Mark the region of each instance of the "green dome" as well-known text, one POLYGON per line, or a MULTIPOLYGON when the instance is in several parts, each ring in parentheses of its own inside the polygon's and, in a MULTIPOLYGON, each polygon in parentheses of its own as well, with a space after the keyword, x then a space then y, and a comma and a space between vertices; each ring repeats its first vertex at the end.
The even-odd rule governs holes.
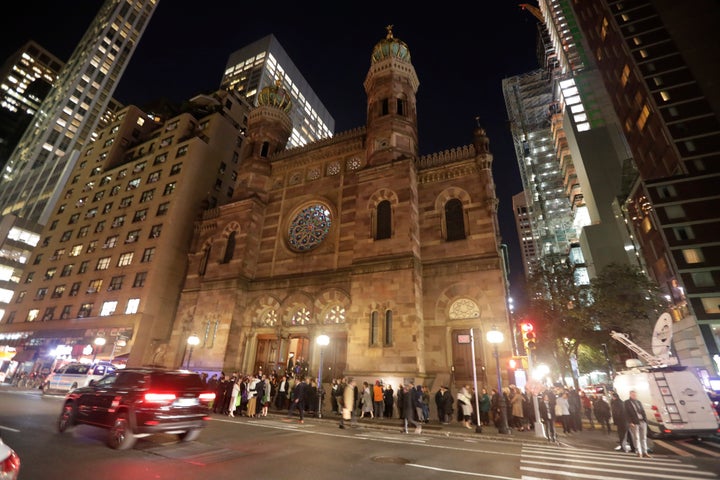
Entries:
POLYGON ((405 61, 410 62, 410 53, 406 44, 402 41, 393 37, 392 29, 393 25, 389 25, 385 28, 387 29, 387 36, 376 44, 372 53, 371 62, 374 63, 390 58, 396 58, 405 61))
POLYGON ((286 112, 290 111, 292 107, 292 100, 290 95, 281 85, 281 81, 277 80, 275 84, 266 86, 258 93, 257 102, 258 106, 272 106, 280 109, 286 112))

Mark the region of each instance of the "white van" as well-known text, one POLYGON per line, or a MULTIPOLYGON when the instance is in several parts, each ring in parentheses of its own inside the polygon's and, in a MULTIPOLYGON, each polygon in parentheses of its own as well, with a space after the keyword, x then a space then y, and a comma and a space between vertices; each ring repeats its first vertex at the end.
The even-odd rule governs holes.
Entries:
POLYGON ((71 363, 64 366, 58 369, 49 375, 42 387, 42 393, 60 393, 64 394, 74 389, 87 386, 91 380, 98 380, 107 374, 114 372, 115 368, 111 363, 100 362, 95 364, 71 363))
POLYGON ((698 378, 684 367, 673 366, 661 368, 635 368, 625 371, 618 372, 613 382, 614 389, 622 400, 628 399, 630 390, 636 391, 638 400, 643 404, 648 422, 648 435, 654 437, 706 437, 720 432, 720 420, 703 386, 698 378))

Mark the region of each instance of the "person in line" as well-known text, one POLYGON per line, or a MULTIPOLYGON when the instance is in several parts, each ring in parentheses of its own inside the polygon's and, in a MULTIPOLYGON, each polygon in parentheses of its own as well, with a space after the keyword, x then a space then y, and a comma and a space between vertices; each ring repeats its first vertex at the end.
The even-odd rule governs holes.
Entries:
POLYGON ((250 418, 255 418, 257 411, 257 387, 260 381, 261 380, 253 375, 250 375, 248 380, 247 393, 247 416, 250 418))
POLYGON ((376 380, 372 388, 373 404, 373 411, 374 417, 379 419, 383 417, 384 409, 384 403, 383 388, 382 384, 380 380, 376 380))
POLYGON ((448 387, 443 385, 439 389, 435 395, 435 399, 439 420, 441 424, 449 424, 452 413, 454 400, 448 389, 448 387))
POLYGON ((383 392, 384 404, 384 418, 392 418, 393 416, 394 392, 392 386, 388 383, 383 392))
POLYGON ((470 422, 473 411, 472 398, 469 385, 464 385, 460 390, 457 395, 457 399, 459 407, 462 411, 462 418, 463 424, 466 428, 471 429, 472 427, 470 422))
POLYGON ((637 398, 637 394, 635 390, 629 391, 629 399, 625 400, 625 410, 629 426, 629 430, 632 436, 638 458, 639 457, 651 458, 648 451, 647 432, 647 420, 643 405, 637 398))
POLYGON ((422 433, 422 426, 415 418, 417 407, 417 391, 414 385, 411 383, 404 386, 403 402, 403 428, 402 432, 408 434, 408 425, 413 425, 415 428, 415 433, 418 434, 422 433))
POLYGON ((338 379, 333 378, 331 385, 331 405, 332 413, 336 414, 340 414, 339 405, 337 399, 338 393, 337 395, 337 390, 339 383, 338 379))
POLYGON ((368 382, 363 382, 363 386, 361 396, 362 407, 361 408, 362 413, 361 416, 363 419, 367 414, 371 419, 375 417, 374 416, 374 406, 372 392, 368 382))
POLYGON ((420 386, 421 396, 421 401, 422 403, 421 407, 423 418, 423 423, 429 423, 430 411, 430 389, 425 385, 420 386))
POLYGON ((238 377, 233 377, 231 398, 229 404, 229 409, 228 416, 233 417, 235 416, 234 413, 237 408, 239 403, 238 401, 240 394, 240 387, 241 379, 238 377))
POLYGON ((627 416, 625 412, 625 407, 624 403, 616 392, 613 392, 611 396, 611 405, 610 405, 613 422, 616 425, 618 434, 619 446, 614 449, 621 450, 625 452, 629 452, 633 449, 628 442, 629 434, 627 416))
POLYGON ((289 381, 287 375, 282 375, 282 376, 278 384, 278 389, 277 394, 275 398, 275 408, 279 410, 284 410, 287 406, 287 401, 289 389, 289 381))
POLYGON ((510 386, 510 400, 512 419, 511 426, 519 431, 524 431, 524 424, 523 397, 520 389, 514 386, 510 386))
POLYGON ((539 411, 540 417, 545 429, 545 436, 549 443, 550 442, 557 443, 557 437, 555 427, 556 418, 555 413, 555 405, 554 396, 547 392, 543 392, 542 400, 539 403, 539 411))
POLYGON ((595 399, 593 406, 593 410, 596 418, 599 424, 601 430, 605 431, 607 434, 611 434, 611 427, 610 422, 611 414, 611 410, 610 406, 605 399, 603 395, 598 395, 595 399))
POLYGON ((487 426, 490 424, 490 419, 491 399, 486 388, 481 389, 481 394, 479 398, 480 418, 482 425, 487 426))
POLYGON ((399 416, 400 419, 404 418, 404 399, 405 391, 402 384, 400 384, 399 386, 398 384, 397 395, 397 405, 399 416))
POLYGON ((261 403, 261 410, 259 415, 263 417, 267 417, 268 412, 271 401, 272 390, 272 386, 270 380, 267 375, 263 375, 263 382, 264 386, 262 398, 261 403))
POLYGON ((587 395, 584 391, 580 391, 579 393, 582 409, 585 417, 588 421, 590 425, 590 429, 593 430, 595 429, 593 418, 593 401, 594 399, 587 395))
POLYGON ((568 392, 564 391, 556 400, 556 407, 555 413, 557 418, 558 416, 563 427, 563 433, 567 435, 572 435, 570 420, 571 422, 571 417, 569 397, 568 392))
POLYGON ((304 414, 306 397, 308 392, 308 386, 303 376, 300 376, 292 391, 292 400, 288 410, 287 419, 291 419, 292 415, 296 409, 299 413, 299 423, 304 424, 304 414))

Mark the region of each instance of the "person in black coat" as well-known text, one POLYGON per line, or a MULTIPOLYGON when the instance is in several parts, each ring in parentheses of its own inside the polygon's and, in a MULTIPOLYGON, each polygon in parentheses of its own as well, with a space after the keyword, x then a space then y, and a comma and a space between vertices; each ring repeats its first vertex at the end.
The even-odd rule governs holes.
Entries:
POLYGON ((545 436, 549 442, 557 442, 557 437, 555 429, 556 416, 555 415, 555 395, 549 392, 544 392, 539 403, 539 412, 541 421, 545 427, 545 436))
POLYGON ((291 418, 295 409, 299 410, 299 423, 304 423, 304 416, 305 404, 309 386, 305 381, 305 377, 300 377, 293 389, 292 394, 292 400, 288 411, 287 418, 291 418))
POLYGON ((628 452, 633 449, 629 443, 628 425, 624 402, 620 399, 617 393, 613 391, 610 407, 614 425, 616 425, 618 434, 618 439, 620 444, 615 450, 621 450, 628 452))
POLYGON ((420 423, 415 420, 416 416, 416 407, 417 403, 414 385, 412 383, 404 386, 403 403, 403 433, 408 433, 408 424, 415 426, 415 433, 421 434, 422 430, 422 427, 420 423))
POLYGON ((648 451, 647 430, 647 420, 645 411, 642 403, 638 400, 636 391, 632 390, 629 393, 629 398, 624 403, 626 416, 628 423, 628 429, 631 434, 636 451, 638 457, 642 457, 651 458, 648 451))
POLYGON ((453 404, 454 402, 453 397, 446 386, 441 386, 435 395, 435 400, 440 423, 445 424, 449 423, 453 410, 453 404))
POLYGON ((384 407, 384 418, 392 418, 393 416, 394 392, 392 387, 389 383, 383 391, 384 407))

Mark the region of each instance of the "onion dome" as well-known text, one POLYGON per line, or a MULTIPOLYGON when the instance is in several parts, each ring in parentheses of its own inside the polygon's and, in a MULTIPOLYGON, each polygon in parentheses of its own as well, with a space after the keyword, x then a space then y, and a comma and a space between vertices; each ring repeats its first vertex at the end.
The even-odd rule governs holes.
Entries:
POLYGON ((371 59, 371 63, 375 63, 390 58, 396 58, 403 61, 410 62, 410 53, 406 43, 398 39, 394 38, 392 31, 393 24, 386 27, 387 31, 387 36, 376 44, 372 53, 371 59))
POLYGON ((281 86, 282 82, 278 78, 274 85, 268 85, 263 88, 258 95, 257 102, 258 106, 271 106, 282 110, 287 113, 292 109, 292 100, 290 94, 281 86))

